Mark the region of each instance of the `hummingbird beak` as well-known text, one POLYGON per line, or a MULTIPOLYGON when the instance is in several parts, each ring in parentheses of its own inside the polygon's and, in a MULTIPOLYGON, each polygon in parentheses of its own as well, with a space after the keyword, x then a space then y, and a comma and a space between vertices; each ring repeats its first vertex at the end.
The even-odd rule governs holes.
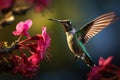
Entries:
POLYGON ((54 19, 50 18, 52 19, 47 19, 49 20, 57 22, 62 23, 69 21, 70 20, 64 20, 54 19))
POLYGON ((63 21, 56 19, 51 19, 53 18, 47 20, 58 22, 61 23, 63 21))
POLYGON ((62 23, 63 27, 64 25, 65 32, 67 32, 71 30, 72 30, 72 26, 70 20, 66 19, 64 20, 52 19, 47 19, 49 20, 57 22, 62 23))

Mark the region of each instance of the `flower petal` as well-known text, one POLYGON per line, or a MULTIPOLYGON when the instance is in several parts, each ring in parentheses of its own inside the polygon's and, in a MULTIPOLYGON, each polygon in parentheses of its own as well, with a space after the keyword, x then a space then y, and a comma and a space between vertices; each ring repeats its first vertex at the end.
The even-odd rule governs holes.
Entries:
POLYGON ((27 24, 24 24, 23 27, 24 27, 23 34, 24 36, 28 36, 29 35, 28 32, 29 29, 27 24))
POLYGON ((29 60, 33 65, 37 65, 41 60, 39 55, 38 54, 34 54, 28 58, 28 62, 29 60))
POLYGON ((32 26, 32 20, 29 19, 25 21, 25 24, 27 24, 29 28, 32 26))
POLYGON ((104 62, 104 58, 102 57, 100 57, 99 61, 99 65, 102 66, 104 62))
POLYGON ((109 57, 104 61, 103 66, 106 66, 107 65, 112 61, 113 57, 114 56, 111 56, 109 57))
POLYGON ((23 34, 25 36, 29 37, 30 35, 29 36, 28 31, 32 24, 32 20, 29 19, 24 22, 19 22, 16 27, 16 31, 13 31, 13 35, 15 35, 15 36, 23 34))
POLYGON ((19 22, 16 27, 17 32, 18 30, 21 31, 23 30, 23 26, 24 22, 19 22))
POLYGON ((11 32, 14 33, 12 34, 16 36, 21 34, 21 32, 15 31, 11 32))

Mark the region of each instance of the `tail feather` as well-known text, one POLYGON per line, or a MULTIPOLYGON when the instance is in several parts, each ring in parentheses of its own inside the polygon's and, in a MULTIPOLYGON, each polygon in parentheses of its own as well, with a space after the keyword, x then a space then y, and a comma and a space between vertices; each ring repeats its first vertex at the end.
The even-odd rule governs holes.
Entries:
POLYGON ((85 54, 84 58, 80 58, 87 64, 87 66, 91 67, 95 66, 95 65, 92 59, 86 55, 85 54))
POLYGON ((88 67, 92 67, 95 66, 95 65, 92 59, 87 55, 83 53, 84 54, 80 57, 81 56, 75 56, 75 61, 79 60, 77 59, 80 58, 86 63, 88 67))

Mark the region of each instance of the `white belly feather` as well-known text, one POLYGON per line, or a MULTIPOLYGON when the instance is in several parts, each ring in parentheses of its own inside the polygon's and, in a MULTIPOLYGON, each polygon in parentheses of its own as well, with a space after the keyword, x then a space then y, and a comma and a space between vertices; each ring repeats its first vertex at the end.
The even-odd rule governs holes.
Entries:
POLYGON ((66 32, 67 41, 69 49, 74 53, 72 46, 73 40, 72 42, 74 35, 75 31, 70 31, 72 32, 66 32))

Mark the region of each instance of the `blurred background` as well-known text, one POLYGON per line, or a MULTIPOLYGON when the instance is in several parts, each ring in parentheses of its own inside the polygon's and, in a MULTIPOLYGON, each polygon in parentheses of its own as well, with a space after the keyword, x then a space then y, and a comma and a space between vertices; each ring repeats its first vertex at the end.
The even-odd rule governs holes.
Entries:
MULTIPOLYGON (((120 15, 120 0, 51 0, 51 6, 47 9, 45 10, 41 13, 37 13, 32 10, 28 11, 25 15, 20 15, 16 16, 16 20, 11 25, 7 25, 7 26, 0 30, 0 41, 8 41, 9 44, 16 39, 18 39, 16 37, 12 35, 12 31, 14 31, 17 23, 21 21, 24 21, 28 19, 32 19, 33 21, 33 25, 30 30, 29 33, 32 35, 34 35, 41 32, 42 25, 47 27, 47 31, 49 34, 51 38, 51 50, 50 52, 53 56, 50 62, 44 62, 46 61, 41 62, 40 67, 40 68, 36 77, 37 80, 85 80, 87 79, 87 75, 90 69, 91 68, 87 67, 85 63, 84 64, 80 58, 78 62, 75 62, 73 54, 72 54, 67 45, 66 38, 63 28, 59 23, 52 22, 48 20, 49 18, 64 19, 70 19, 75 26, 76 29, 79 29, 87 23, 102 14, 109 12, 114 12, 118 15, 120 15)), ((105 58, 109 57, 110 56, 114 56, 113 63, 120 66, 120 57, 119 59, 120 51, 120 21, 116 21, 116 22, 110 25, 94 37, 85 45, 90 55, 93 59, 96 64, 98 64, 99 57, 101 56, 105 58)), ((27 80, 27 79, 22 77, 19 75, 15 76, 8 73, 9 74, 6 74, 0 75, 0 80, 27 80)))

